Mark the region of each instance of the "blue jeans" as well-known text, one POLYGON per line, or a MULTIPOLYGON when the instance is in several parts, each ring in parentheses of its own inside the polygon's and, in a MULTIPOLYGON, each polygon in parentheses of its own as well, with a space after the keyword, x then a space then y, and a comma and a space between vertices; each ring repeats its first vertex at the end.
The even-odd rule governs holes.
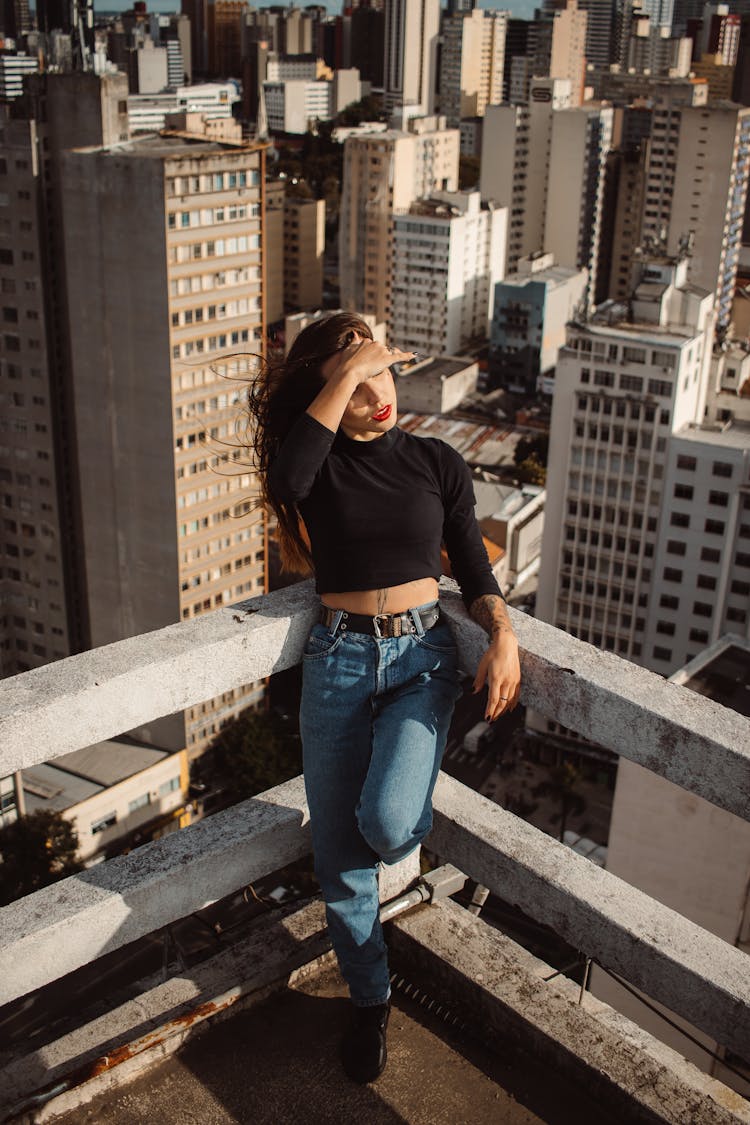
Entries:
POLYGON ((397 863, 419 845, 433 823, 431 800, 456 699, 460 695, 456 645, 449 626, 442 619, 425 634, 416 609, 416 632, 397 638, 380 638, 341 630, 340 616, 329 629, 319 623, 313 627, 304 650, 300 725, 303 747, 305 787, 310 810, 316 873, 323 893, 331 940, 354 1004, 365 1006, 385 1003, 390 991, 386 949, 379 919, 378 862, 397 863))

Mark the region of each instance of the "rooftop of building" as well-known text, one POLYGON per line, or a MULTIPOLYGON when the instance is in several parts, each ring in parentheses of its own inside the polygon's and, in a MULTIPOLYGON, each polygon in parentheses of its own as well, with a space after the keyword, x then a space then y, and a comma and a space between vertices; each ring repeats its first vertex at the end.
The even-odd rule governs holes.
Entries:
POLYGON ((750 717, 750 640, 739 635, 726 634, 701 652, 682 669, 671 677, 672 682, 683 685, 745 716, 750 717))
MULTIPOLYGON (((440 775, 429 848, 443 859, 414 886, 415 867, 389 869, 385 910, 396 979, 389 1068, 376 1086, 352 1087, 340 1077, 335 1049, 343 1014, 341 981, 333 974, 321 903, 316 899, 273 909, 231 937, 206 918, 206 902, 218 902, 310 852, 310 835, 301 777, 3 908, 0 919, 0 1003, 12 1005, 16 1041, 3 1047, 2 1107, 9 1120, 115 1123, 339 1121, 441 1125, 458 1121, 569 1125, 630 1125, 635 1121, 726 1125, 750 1122, 750 1106, 741 1095, 691 1064, 452 898, 465 873, 596 961, 742 1057, 750 1040, 750 983, 743 953, 452 778, 440 775), (176 944, 180 919, 202 916, 217 941, 213 955, 196 960, 176 944), (147 941, 165 969, 113 985, 114 966, 135 965, 147 941), (57 1018, 34 1023, 34 1005, 41 989, 57 991, 57 1018), (92 977, 87 1008, 76 985, 80 971, 92 977)), ((76 749, 296 664, 318 607, 309 582, 9 678, 0 685, 1 775, 76 749)), ((511 610, 520 643, 525 704, 742 818, 750 807, 750 721, 706 698, 511 610)), ((443 583, 442 600, 466 668, 473 667, 487 642, 449 583, 443 583)))
POLYGON ((728 449, 750 449, 750 422, 734 419, 723 423, 714 425, 699 425, 689 424, 683 427, 675 436, 686 440, 728 449))
POLYGON ((481 521, 488 519, 505 520, 517 514, 530 505, 538 501, 545 491, 541 486, 524 484, 519 487, 475 478, 474 485, 477 518, 481 521))
POLYGON ((469 464, 481 465, 489 467, 512 464, 516 445, 521 434, 507 425, 499 426, 457 418, 452 415, 435 415, 410 412, 399 416, 399 426, 405 430, 423 437, 437 437, 445 441, 458 451, 469 464))
POLYGON ((61 755, 52 762, 43 762, 23 771, 22 776, 27 810, 52 809, 56 811, 63 811, 156 764, 170 756, 168 752, 128 739, 110 739, 61 755))
POLYGON ((568 283, 570 279, 578 276, 582 271, 578 269, 555 264, 531 273, 514 273, 507 276, 496 284, 500 286, 513 286, 522 287, 537 282, 554 287, 568 283))
POLYGON ((126 141, 116 142, 107 146, 96 146, 77 148, 76 152, 118 157, 122 156, 134 158, 159 160, 179 158, 185 156, 191 159, 212 157, 218 154, 255 152, 268 147, 267 143, 253 139, 240 141, 218 138, 208 138, 197 134, 177 133, 171 134, 165 130, 157 133, 142 133, 136 134, 126 141))
POLYGON ((475 361, 468 357, 440 356, 429 356, 407 365, 399 365, 398 372, 398 380, 405 379, 418 376, 420 380, 428 379, 435 381, 443 380, 459 373, 474 365, 475 361))

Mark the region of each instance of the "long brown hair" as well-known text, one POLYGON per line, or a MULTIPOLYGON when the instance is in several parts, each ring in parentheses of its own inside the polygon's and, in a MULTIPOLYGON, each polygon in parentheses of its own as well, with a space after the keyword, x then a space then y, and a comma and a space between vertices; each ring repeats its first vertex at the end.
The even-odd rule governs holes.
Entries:
POLYGON ((320 367, 325 360, 352 342, 353 333, 372 340, 372 330, 362 318, 353 313, 344 312, 329 315, 312 322, 299 333, 285 359, 270 359, 264 363, 248 390, 247 404, 251 422, 248 436, 259 478, 262 501, 277 517, 282 569, 304 574, 312 568, 312 558, 309 547, 301 532, 299 515, 295 506, 280 502, 268 489, 268 472, 294 423, 308 408, 325 384, 320 367))

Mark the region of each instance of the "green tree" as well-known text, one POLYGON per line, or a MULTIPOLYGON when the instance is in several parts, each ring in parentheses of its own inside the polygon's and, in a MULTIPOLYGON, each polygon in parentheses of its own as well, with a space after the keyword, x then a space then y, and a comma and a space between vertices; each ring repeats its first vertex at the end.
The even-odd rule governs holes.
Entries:
POLYGON ((533 453, 517 465, 517 470, 516 474, 520 482, 537 485, 544 486, 546 482, 546 469, 540 462, 536 453, 533 453))
POLYGON ((0 905, 4 905, 83 869, 83 865, 77 857, 78 837, 73 825, 59 813, 51 810, 41 810, 24 816, 0 829, 0 905))
POLYGON ((300 738, 290 723, 273 714, 255 711, 247 711, 223 728, 210 748, 217 769, 223 777, 224 782, 239 801, 297 776, 302 770, 302 756, 300 738))
POLYGON ((549 444, 549 435, 544 432, 533 436, 525 436, 520 438, 515 448, 514 455, 515 464, 519 465, 532 455, 545 467, 547 463, 549 444))

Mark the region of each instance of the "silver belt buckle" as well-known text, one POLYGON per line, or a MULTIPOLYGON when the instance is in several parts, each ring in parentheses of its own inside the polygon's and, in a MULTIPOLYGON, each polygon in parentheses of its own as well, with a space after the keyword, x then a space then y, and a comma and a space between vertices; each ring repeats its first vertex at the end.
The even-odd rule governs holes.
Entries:
POLYGON ((376 638, 380 639, 387 638, 389 634, 381 632, 380 624, 379 623, 381 619, 386 621, 390 615, 385 613, 383 614, 377 614, 373 616, 373 622, 376 638))

